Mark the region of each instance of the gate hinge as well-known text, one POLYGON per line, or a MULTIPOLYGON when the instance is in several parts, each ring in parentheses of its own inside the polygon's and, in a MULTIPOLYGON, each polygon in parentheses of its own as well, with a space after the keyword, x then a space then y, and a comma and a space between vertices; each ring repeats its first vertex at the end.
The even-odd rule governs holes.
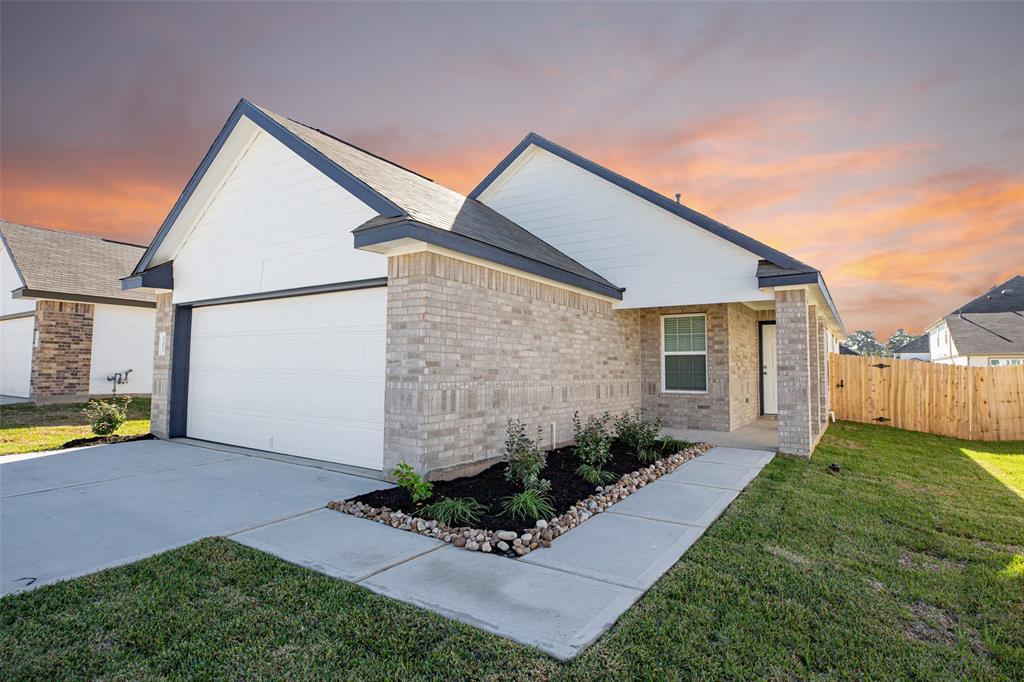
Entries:
POLYGON ((890 367, 890 365, 882 363, 876 363, 878 364, 870 365, 872 367, 876 367, 882 369, 890 367))

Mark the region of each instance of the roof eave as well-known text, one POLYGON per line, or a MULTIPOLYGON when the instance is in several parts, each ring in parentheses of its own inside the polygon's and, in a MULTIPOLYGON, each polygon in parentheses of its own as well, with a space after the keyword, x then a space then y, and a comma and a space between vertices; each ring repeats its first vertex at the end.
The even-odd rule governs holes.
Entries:
POLYGON ((154 256, 184 208, 205 176, 207 171, 242 117, 246 117, 262 130, 276 139, 384 217, 398 217, 406 215, 398 206, 291 132, 249 101, 243 98, 238 103, 210 147, 135 268, 131 275, 137 275, 148 269, 154 256))
POLYGON ((512 165, 518 157, 532 145, 544 150, 597 176, 721 238, 780 266, 797 270, 805 270, 808 265, 735 230, 691 208, 662 195, 531 131, 470 193, 469 198, 476 199, 512 165))
POLYGON ((372 226, 360 227, 353 231, 355 248, 364 248, 404 239, 415 240, 478 258, 618 300, 623 299, 623 289, 601 283, 534 259, 455 233, 411 220, 402 220, 372 226))
POLYGON ((837 325, 844 336, 848 333, 831 296, 823 277, 819 271, 810 271, 799 273, 782 275, 758 277, 758 288, 769 288, 781 286, 816 285, 819 289, 835 320, 837 325))

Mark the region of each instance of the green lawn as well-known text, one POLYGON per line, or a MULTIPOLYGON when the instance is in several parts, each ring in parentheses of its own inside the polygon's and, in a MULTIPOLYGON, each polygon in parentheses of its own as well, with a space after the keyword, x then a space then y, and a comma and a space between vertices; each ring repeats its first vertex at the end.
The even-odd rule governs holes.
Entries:
POLYGON ((0 678, 91 678, 134 679, 151 677, 410 679, 859 679, 1024 679, 1024 443, 970 443, 876 426, 842 423, 832 426, 811 463, 778 457, 690 551, 605 637, 570 664, 562 664, 532 650, 223 540, 210 539, 128 566, 0 600, 0 678), (827 472, 831 461, 842 465, 838 475, 827 472))
MULTIPOLYGON (((92 436, 89 424, 81 412, 87 403, 75 403, 40 405, 22 403, 0 407, 0 455, 34 452, 60 448, 65 443, 71 440, 92 436)), ((137 435, 149 433, 150 428, 150 398, 134 398, 129 408, 129 420, 117 431, 117 435, 137 435)))

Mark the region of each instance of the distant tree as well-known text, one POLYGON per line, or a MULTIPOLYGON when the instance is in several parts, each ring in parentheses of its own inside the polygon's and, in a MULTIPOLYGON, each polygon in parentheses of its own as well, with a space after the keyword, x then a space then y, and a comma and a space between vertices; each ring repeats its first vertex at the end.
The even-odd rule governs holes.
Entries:
POLYGON ((885 343, 885 356, 892 356, 895 351, 915 338, 914 336, 908 333, 903 328, 899 328, 892 334, 891 334, 885 343))
POLYGON ((886 348, 877 340, 873 331, 864 329, 854 331, 847 338, 844 344, 862 356, 880 356, 886 354, 886 348))

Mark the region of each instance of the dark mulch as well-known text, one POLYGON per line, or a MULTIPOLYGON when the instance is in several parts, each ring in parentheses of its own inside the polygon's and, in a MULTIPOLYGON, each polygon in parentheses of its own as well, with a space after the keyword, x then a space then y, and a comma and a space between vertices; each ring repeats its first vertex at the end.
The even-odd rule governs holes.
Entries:
POLYGON ((144 434, 140 435, 120 436, 117 435, 109 436, 98 436, 74 439, 66 442, 61 446, 61 449, 91 445, 120 443, 133 441, 154 439, 153 434, 144 434))
MULTIPOLYGON (((457 498, 472 497, 489 509, 472 527, 490 530, 514 529, 531 523, 511 519, 501 514, 501 500, 521 491, 521 487, 506 480, 504 476, 506 465, 500 462, 473 476, 434 482, 433 496, 427 503, 434 502, 446 497, 457 498)), ((558 515, 567 512, 575 503, 594 493, 595 487, 576 473, 579 463, 573 445, 549 451, 546 468, 542 471, 542 477, 551 481, 551 488, 548 494, 558 515)), ((425 504, 414 504, 405 488, 395 487, 358 496, 350 499, 378 508, 383 507, 413 514, 425 504)), ((617 441, 612 444, 612 456, 605 468, 620 476, 648 466, 651 462, 642 462, 617 441)), ((658 450, 664 456, 674 454, 678 449, 666 449, 662 452, 659 444, 658 450)), ((689 447, 688 442, 680 447, 689 447)))

